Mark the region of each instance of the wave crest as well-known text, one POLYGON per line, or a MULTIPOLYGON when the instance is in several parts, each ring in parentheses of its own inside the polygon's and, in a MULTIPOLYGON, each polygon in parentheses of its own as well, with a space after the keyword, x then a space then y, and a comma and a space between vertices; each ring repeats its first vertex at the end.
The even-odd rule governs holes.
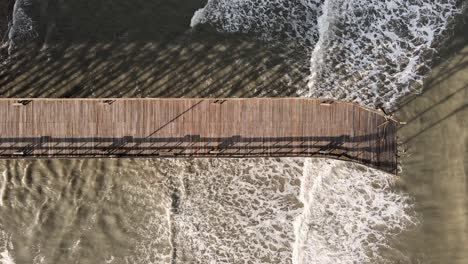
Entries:
POLYGON ((306 159, 304 167, 300 198, 304 205, 304 211, 296 220, 295 225, 296 241, 293 250, 293 264, 318 263, 322 264, 343 263, 383 263, 390 262, 382 256, 382 251, 391 247, 388 238, 400 233, 404 230, 417 224, 409 196, 395 191, 393 187, 394 179, 392 175, 362 166, 342 161, 322 159, 306 159))
POLYGON ((380 1, 358 0, 354 1, 336 0, 326 0, 323 6, 323 14, 319 21, 320 37, 311 58, 311 73, 308 96, 334 98, 352 101, 375 108, 382 107, 389 109, 395 106, 399 98, 417 90, 421 87, 425 75, 429 69, 435 51, 433 47, 436 41, 442 34, 455 14, 459 11, 456 6, 456 0, 435 1, 431 0, 394 0, 380 1))

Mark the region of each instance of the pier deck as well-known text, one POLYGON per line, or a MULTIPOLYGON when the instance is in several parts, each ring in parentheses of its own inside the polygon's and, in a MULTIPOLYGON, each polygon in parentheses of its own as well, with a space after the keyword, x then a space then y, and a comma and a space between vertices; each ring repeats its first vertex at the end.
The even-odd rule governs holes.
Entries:
POLYGON ((396 128, 397 123, 378 112, 349 103, 339 102, 325 102, 313 99, 298 98, 211 99, 194 99, 0 99, 0 158, 69 158, 80 157, 87 158, 110 157, 326 157, 357 162, 396 174, 397 164, 396 128))

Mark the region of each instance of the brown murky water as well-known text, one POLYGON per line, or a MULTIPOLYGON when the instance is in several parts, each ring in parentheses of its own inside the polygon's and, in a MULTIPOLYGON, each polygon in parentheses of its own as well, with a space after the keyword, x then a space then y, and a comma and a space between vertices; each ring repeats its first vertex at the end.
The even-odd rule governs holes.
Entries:
MULTIPOLYGON (((467 25, 460 23, 458 34, 431 74, 422 93, 405 101, 396 113, 399 119, 409 122, 400 129, 399 136, 405 151, 401 158, 403 171, 398 178, 351 164, 317 159, 260 159, 230 160, 210 159, 38 160, 0 161, 0 263, 323 263, 468 263, 468 157, 467 152, 468 42, 465 36, 467 25), (416 214, 419 224, 414 224, 416 214)), ((118 97, 300 96, 299 88, 305 86, 308 73, 308 58, 285 42, 265 44, 245 35, 224 35, 207 28, 189 30, 190 17, 205 3, 173 1, 132 2, 120 1, 60 1, 62 8, 55 16, 42 16, 47 25, 55 24, 55 33, 20 51, 14 60, 5 61, 0 70, 0 95, 4 97, 118 97)), ((43 11, 54 6, 53 1, 42 1, 43 11)))
POLYGON ((422 259, 421 263, 468 263, 468 43, 465 32, 468 28, 466 24, 460 30, 460 35, 453 40, 452 45, 448 47, 449 53, 432 72, 422 93, 410 99, 398 111, 399 119, 409 122, 400 129, 399 134, 403 149, 407 149, 407 154, 403 154, 402 161, 403 172, 401 176, 405 190, 415 198, 416 208, 421 217, 421 224, 418 229, 408 235, 408 239, 403 242, 402 246, 408 247, 414 263, 418 257, 422 259))

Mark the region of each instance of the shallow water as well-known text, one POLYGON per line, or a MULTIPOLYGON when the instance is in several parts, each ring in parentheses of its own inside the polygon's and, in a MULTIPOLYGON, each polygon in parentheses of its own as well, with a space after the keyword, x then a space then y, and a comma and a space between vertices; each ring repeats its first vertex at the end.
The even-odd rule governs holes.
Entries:
POLYGON ((413 219, 404 217, 407 213, 406 202, 401 195, 392 190, 392 176, 363 167, 339 161, 292 159, 161 159, 111 160, 5 161, 1 163, 1 220, 4 260, 9 256, 17 263, 129 263, 282 263, 294 261, 294 263, 346 263, 357 260, 366 262, 376 258, 368 258, 366 250, 380 252, 379 248, 370 248, 366 245, 375 239, 383 243, 384 235, 389 235, 407 225, 412 225, 413 219))
POLYGON ((422 93, 404 103, 398 112, 399 119, 409 122, 398 131, 403 146, 408 152, 402 156, 403 173, 401 174, 403 187, 413 196, 416 202, 416 209, 419 213, 422 220, 418 229, 403 236, 401 247, 410 247, 409 253, 415 263, 417 259, 422 259, 421 263, 468 263, 468 116, 468 41, 466 34, 454 39, 449 48, 451 54, 441 61, 431 74, 422 93))
POLYGON ((296 196, 299 187, 300 161, 268 160, 177 160, 173 159, 159 160, 130 160, 19 161, 2 163, 1 218, 5 247, 3 252, 14 252, 15 263, 55 263, 111 263, 211 263, 215 262, 234 263, 238 260, 246 261, 280 263, 290 255, 289 247, 293 241, 292 222, 300 206, 296 196))
MULTIPOLYGON (((411 90, 418 90, 418 84, 428 72, 433 53, 430 47, 437 45, 454 12, 450 1, 377 1, 361 2, 297 0, 211 1, 201 10, 205 3, 157 1, 153 2, 103 1, 98 4, 87 1, 43 1, 39 12, 33 8, 37 1, 20 0, 15 8, 24 7, 24 13, 40 23, 25 27, 29 20, 21 16, 17 25, 25 34, 12 33, 10 45, 2 54, 11 53, 1 67, 0 92, 3 96, 72 97, 135 96, 139 97, 220 96, 324 96, 356 101, 372 106, 399 107, 398 117, 409 122, 399 131, 405 153, 401 153, 402 174, 397 177, 350 163, 321 159, 214 159, 32 160, 0 162, 0 263, 344 263, 465 263, 467 248, 466 119, 466 39, 450 41, 452 53, 445 53, 420 96, 399 102, 411 90), (402 21, 411 22, 411 29, 400 32, 402 21)), ((466 32, 466 25, 459 22, 459 34, 466 32)))

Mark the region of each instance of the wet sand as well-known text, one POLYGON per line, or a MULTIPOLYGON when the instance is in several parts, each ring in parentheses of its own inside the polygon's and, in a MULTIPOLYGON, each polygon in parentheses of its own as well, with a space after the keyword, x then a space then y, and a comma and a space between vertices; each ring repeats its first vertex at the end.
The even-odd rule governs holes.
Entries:
POLYGON ((402 182, 402 187, 414 197, 417 211, 421 220, 421 224, 417 230, 406 233, 401 241, 402 252, 407 252, 411 259, 409 263, 446 263, 457 264, 468 263, 468 99, 468 37, 466 33, 468 22, 459 26, 456 36, 441 54, 438 64, 431 73, 421 94, 408 99, 403 103, 397 114, 400 120, 409 122, 399 130, 401 145, 408 152, 402 155, 401 163, 403 170, 401 174, 402 182))

